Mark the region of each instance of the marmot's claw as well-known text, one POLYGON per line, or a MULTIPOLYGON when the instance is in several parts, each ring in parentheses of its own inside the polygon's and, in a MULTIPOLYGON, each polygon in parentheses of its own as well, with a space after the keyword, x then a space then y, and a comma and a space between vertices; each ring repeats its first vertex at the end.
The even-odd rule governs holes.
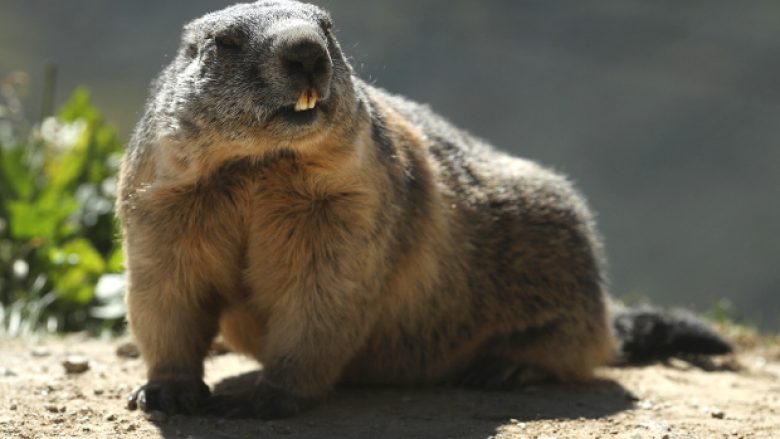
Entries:
POLYGON ((159 411, 169 414, 191 414, 198 413, 210 394, 208 386, 201 380, 191 380, 189 381, 152 381, 136 389, 128 398, 127 409, 132 410, 139 408, 144 412, 159 411))

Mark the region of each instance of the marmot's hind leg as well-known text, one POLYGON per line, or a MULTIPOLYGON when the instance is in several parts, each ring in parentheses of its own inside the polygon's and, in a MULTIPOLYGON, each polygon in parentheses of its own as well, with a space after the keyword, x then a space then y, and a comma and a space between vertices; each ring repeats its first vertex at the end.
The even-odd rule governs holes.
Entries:
POLYGON ((581 382, 591 379, 595 368, 609 363, 614 356, 615 344, 610 333, 606 327, 581 329, 569 324, 556 323, 542 327, 520 331, 492 338, 484 347, 482 351, 465 371, 455 380, 455 384, 467 387, 475 387, 491 389, 506 389, 519 388, 529 384, 545 381, 572 382, 581 382))
POLYGON ((494 390, 500 390, 520 388, 528 384, 545 381, 551 377, 543 370, 526 364, 522 364, 510 358, 502 357, 486 356, 478 359, 455 381, 455 385, 471 388, 478 388, 494 390))

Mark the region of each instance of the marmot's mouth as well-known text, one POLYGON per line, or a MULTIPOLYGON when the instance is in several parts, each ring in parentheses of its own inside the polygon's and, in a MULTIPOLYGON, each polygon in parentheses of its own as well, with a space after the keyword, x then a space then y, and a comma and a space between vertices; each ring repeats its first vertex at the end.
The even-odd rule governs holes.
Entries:
POLYGON ((285 123, 299 127, 313 123, 321 113, 327 112, 328 109, 327 100, 322 100, 317 91, 312 86, 301 91, 297 101, 293 104, 291 103, 276 110, 270 119, 280 119, 285 123))
POLYGON ((273 117, 282 119, 286 122, 296 125, 304 125, 312 123, 317 117, 317 116, 322 110, 321 106, 313 107, 310 109, 304 109, 302 110, 298 109, 298 103, 294 106, 286 106, 279 109, 273 117))

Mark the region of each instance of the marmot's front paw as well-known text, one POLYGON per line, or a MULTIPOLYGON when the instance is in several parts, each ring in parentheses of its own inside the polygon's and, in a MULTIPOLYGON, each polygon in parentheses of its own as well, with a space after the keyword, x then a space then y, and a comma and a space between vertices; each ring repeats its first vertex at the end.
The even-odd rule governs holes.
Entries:
POLYGON ((237 393, 216 394, 211 397, 204 410, 206 414, 235 418, 249 418, 274 419, 292 416, 313 405, 314 400, 295 396, 288 392, 271 386, 264 382, 249 390, 237 393))
POLYGON ((189 414, 198 413, 210 394, 208 386, 201 380, 189 380, 187 381, 151 381, 137 389, 129 396, 127 408, 131 410, 138 408, 146 412, 159 411, 169 414, 189 414))

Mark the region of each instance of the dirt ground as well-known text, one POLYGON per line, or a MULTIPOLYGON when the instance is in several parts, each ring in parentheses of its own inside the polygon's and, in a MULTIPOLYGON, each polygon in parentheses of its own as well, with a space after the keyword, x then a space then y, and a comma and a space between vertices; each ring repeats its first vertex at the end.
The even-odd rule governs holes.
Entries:
MULTIPOLYGON (((141 414, 125 410, 125 400, 131 389, 143 381, 144 369, 140 359, 117 355, 118 341, 103 341, 76 336, 65 338, 45 338, 37 340, 0 339, 0 438, 112 438, 116 437, 189 439, 261 437, 266 438, 549 438, 588 437, 647 438, 780 438, 780 353, 765 346, 744 348, 736 356, 696 365, 679 360, 640 368, 613 368, 601 370, 599 382, 578 386, 543 385, 517 391, 474 391, 444 388, 421 390, 338 390, 317 408, 292 419, 271 422, 141 414), (67 374, 62 362, 76 353, 88 361, 88 371, 67 374)), ((251 361, 232 354, 213 356, 207 363, 207 381, 213 385, 228 377, 244 374, 258 367, 251 361)))

